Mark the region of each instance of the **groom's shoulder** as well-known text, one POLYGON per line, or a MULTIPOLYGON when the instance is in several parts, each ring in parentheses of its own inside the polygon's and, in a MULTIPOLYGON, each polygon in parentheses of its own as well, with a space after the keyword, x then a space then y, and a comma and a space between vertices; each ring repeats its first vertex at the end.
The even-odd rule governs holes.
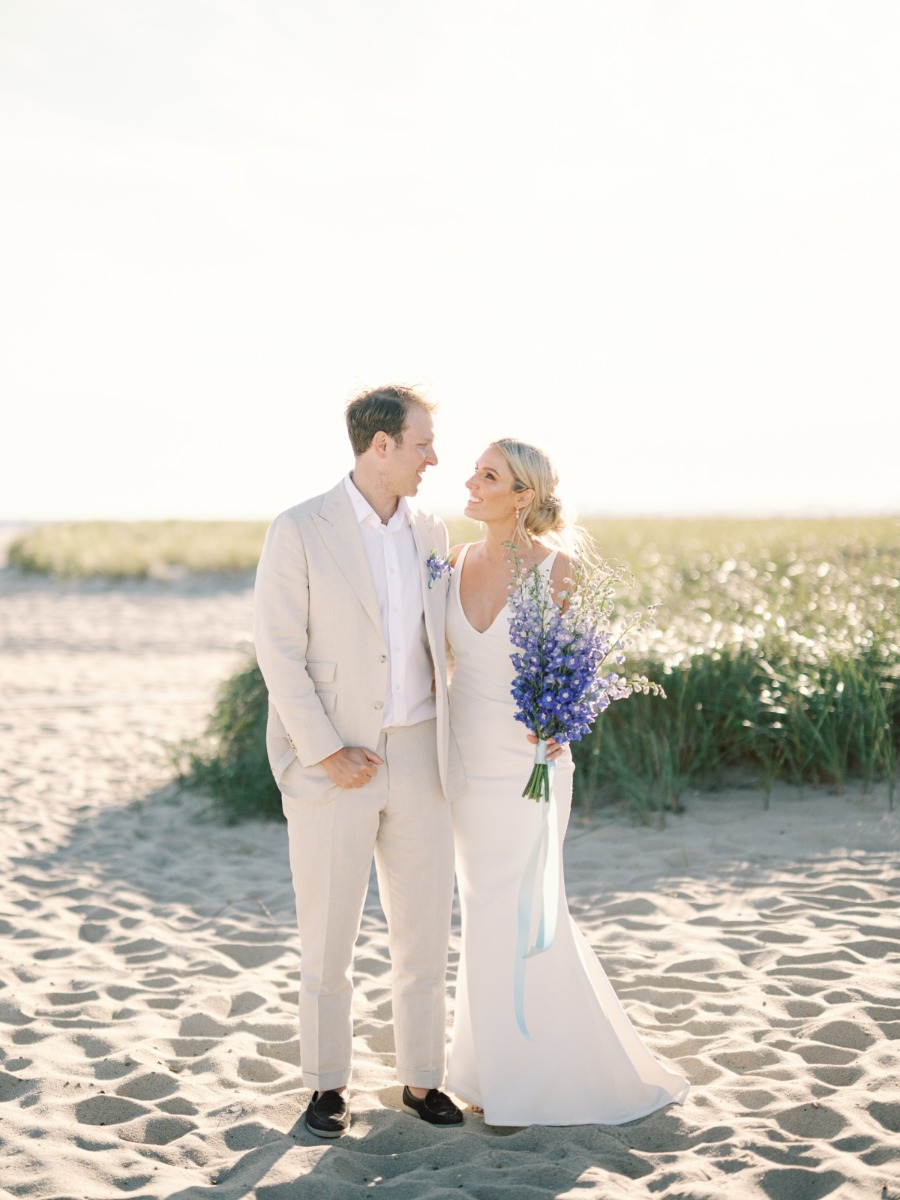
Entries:
POLYGON ((311 516, 326 515, 337 506, 341 506, 345 500, 349 504, 343 480, 328 491, 301 501, 278 514, 271 523, 293 522, 297 524, 304 524, 311 516))
POLYGON ((441 518, 435 514, 427 511, 409 502, 409 510, 411 519, 421 530, 436 529, 445 530, 446 526, 441 518))

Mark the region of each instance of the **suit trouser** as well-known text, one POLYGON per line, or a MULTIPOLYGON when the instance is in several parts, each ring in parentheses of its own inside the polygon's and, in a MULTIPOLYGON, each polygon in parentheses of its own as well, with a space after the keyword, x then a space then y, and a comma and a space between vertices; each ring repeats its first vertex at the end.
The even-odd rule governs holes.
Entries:
POLYGON ((393 1014, 398 1080, 415 1087, 437 1087, 444 1082, 446 1050, 446 977, 453 888, 453 839, 450 807, 443 795, 438 771, 434 721, 383 730, 376 751, 384 762, 373 779, 361 789, 330 789, 320 801, 285 799, 290 859, 301 945, 300 1024, 301 1068, 305 1085, 319 1091, 342 1087, 350 1081, 352 1049, 352 964, 374 853, 382 908, 387 919, 392 976, 393 1014))

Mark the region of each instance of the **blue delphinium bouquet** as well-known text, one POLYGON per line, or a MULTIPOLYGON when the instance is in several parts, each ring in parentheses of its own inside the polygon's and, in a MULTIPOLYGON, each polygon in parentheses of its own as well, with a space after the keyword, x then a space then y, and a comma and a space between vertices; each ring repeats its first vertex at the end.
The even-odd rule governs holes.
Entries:
POLYGON ((512 691, 517 707, 516 718, 538 737, 534 767, 522 796, 537 800, 550 798, 550 783, 545 744, 551 737, 559 743, 575 742, 588 733, 597 716, 614 701, 642 691, 664 695, 660 687, 641 676, 627 679, 614 670, 601 674, 604 665, 613 654, 617 668, 623 666, 626 638, 645 618, 634 616, 617 635, 611 632, 615 588, 627 577, 624 569, 604 565, 577 565, 568 588, 553 599, 549 577, 535 567, 517 578, 518 585, 510 596, 510 636, 515 649, 511 656, 515 674, 512 691))

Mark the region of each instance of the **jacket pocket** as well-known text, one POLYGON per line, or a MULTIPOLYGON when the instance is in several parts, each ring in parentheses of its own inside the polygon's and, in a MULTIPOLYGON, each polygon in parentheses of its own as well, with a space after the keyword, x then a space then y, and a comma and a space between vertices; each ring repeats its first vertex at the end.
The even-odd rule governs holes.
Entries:
POLYGON ((336 662, 310 662, 308 661, 306 665, 307 672, 311 680, 316 683, 330 683, 334 681, 336 670, 336 662))
POLYGON ((293 746, 288 746, 282 754, 275 760, 270 762, 273 775, 276 785, 280 785, 283 776, 289 766, 296 758, 296 753, 293 746))

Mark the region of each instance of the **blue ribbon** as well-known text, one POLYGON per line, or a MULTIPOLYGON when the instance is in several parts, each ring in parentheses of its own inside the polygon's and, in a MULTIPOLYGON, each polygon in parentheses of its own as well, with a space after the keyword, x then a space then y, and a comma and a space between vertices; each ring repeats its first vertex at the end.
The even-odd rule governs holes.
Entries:
POLYGON ((553 791, 554 763, 546 760, 546 742, 539 742, 535 752, 535 762, 543 765, 543 809, 541 827, 525 868, 519 891, 516 955, 514 979, 514 1000, 517 1025, 523 1036, 531 1041, 524 1014, 526 960, 552 947, 556 931, 559 888, 559 838, 556 800, 553 791), (540 907, 537 934, 532 943, 531 934, 535 895, 539 892, 540 907))

